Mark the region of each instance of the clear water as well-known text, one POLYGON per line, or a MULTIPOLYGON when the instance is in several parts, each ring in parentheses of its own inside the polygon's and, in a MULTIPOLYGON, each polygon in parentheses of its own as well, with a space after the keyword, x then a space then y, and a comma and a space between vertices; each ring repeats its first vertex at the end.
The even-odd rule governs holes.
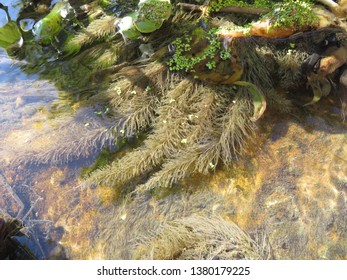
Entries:
MULTIPOLYGON (((0 213, 17 218, 24 223, 25 227, 24 231, 27 236, 15 238, 24 246, 28 248, 37 259, 56 258, 66 258, 65 249, 59 243, 65 231, 58 221, 60 217, 67 215, 71 211, 69 202, 66 198, 67 194, 77 184, 76 179, 80 174, 81 168, 91 163, 97 153, 97 149, 92 151, 81 160, 76 159, 70 164, 44 164, 42 159, 39 164, 31 162, 37 152, 48 147, 59 156, 60 152, 55 150, 57 131, 62 130, 73 135, 75 129, 83 129, 88 121, 88 115, 96 116, 93 108, 85 108, 78 110, 73 114, 67 114, 70 122, 65 124, 58 118, 52 118, 52 105, 61 103, 64 98, 65 91, 59 90, 54 83, 42 77, 41 72, 45 66, 40 60, 43 56, 38 54, 41 50, 33 43, 23 47, 29 51, 33 49, 32 57, 28 56, 19 60, 17 55, 10 55, 4 49, 0 48, 0 108, 1 112, 0 119, 0 213), (57 205, 59 200, 57 197, 62 197, 61 205, 58 205, 59 211, 50 205, 57 205), (80 120, 74 116, 80 116, 80 120)), ((0 1, 7 6, 11 19, 16 20, 23 1, 0 1)), ((1 25, 6 24, 7 20, 6 13, 1 13, 1 25)), ((55 60, 54 51, 52 57, 46 56, 43 60, 47 63, 55 60)), ((99 120, 100 127, 103 121, 99 120)))
MULTIPOLYGON (((40 48, 35 44, 26 46, 28 51, 19 59, 0 48, 0 212, 22 220, 26 228, 27 237, 21 237, 17 240, 26 247, 39 259, 56 258, 91 259, 132 258, 137 244, 145 236, 155 232, 161 222, 194 214, 205 215, 216 214, 235 222, 242 228, 251 232, 263 232, 269 236, 277 258, 288 259, 347 259, 347 162, 347 128, 339 116, 340 110, 335 99, 326 98, 301 118, 292 115, 282 116, 268 114, 260 121, 258 137, 247 155, 230 170, 221 170, 209 177, 195 177, 183 183, 182 189, 156 198, 150 196, 138 197, 131 203, 123 205, 113 199, 114 192, 106 187, 83 189, 78 188, 82 168, 92 164, 99 151, 99 144, 74 146, 80 136, 94 129, 98 133, 110 127, 110 120, 96 113, 106 109, 96 103, 93 107, 76 106, 80 98, 75 86, 82 82, 73 76, 76 71, 58 60, 55 51, 40 48), (47 69, 53 66, 58 68, 55 80, 47 74, 47 69)), ((13 20, 17 17, 23 1, 0 1, 9 7, 9 14, 13 20)), ((6 22, 5 14, 1 13, 0 26, 6 22)), ((81 69, 80 79, 85 74, 81 69)))

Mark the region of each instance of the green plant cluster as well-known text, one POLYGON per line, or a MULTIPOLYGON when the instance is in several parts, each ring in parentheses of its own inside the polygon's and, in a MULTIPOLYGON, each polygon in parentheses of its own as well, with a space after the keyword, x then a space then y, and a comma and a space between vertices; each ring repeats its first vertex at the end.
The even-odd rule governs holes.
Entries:
POLYGON ((158 29, 162 26, 163 22, 169 18, 171 14, 171 4, 170 0, 141 0, 138 5, 138 9, 133 13, 129 14, 121 19, 117 24, 118 32, 129 39, 133 40, 138 39, 141 35, 141 33, 149 33, 153 32, 158 29))
POLYGON ((227 6, 246 7, 256 7, 267 8, 272 10, 263 17, 272 20, 272 27, 274 28, 278 27, 299 26, 312 26, 316 24, 318 20, 312 9, 313 2, 309 0, 291 0, 277 1, 261 0, 247 1, 225 0, 212 0, 209 4, 209 9, 211 12, 218 11, 222 8, 227 6))
MULTIPOLYGON (((193 42, 192 37, 186 34, 183 38, 178 38, 171 43, 175 46, 175 52, 171 59, 168 62, 169 69, 172 71, 178 71, 183 70, 186 72, 192 72, 195 66, 196 65, 207 59, 206 66, 209 70, 215 69, 216 65, 216 61, 214 60, 217 54, 219 54, 219 58, 223 60, 227 60, 231 57, 231 53, 229 50, 225 50, 223 47, 219 37, 216 34, 217 29, 211 29, 207 34, 208 44, 204 50, 196 54, 192 55, 192 45, 198 44, 198 42, 193 42)), ((198 29, 192 34, 200 32, 202 30, 198 29)))
POLYGON ((141 2, 141 0, 139 4, 140 17, 143 19, 149 20, 150 21, 157 22, 160 24, 165 20, 169 18, 171 14, 171 5, 170 1, 159 1, 153 0, 151 1, 145 1, 141 2))
POLYGON ((213 12, 218 11, 222 8, 225 7, 229 6, 244 7, 250 7, 248 6, 267 8, 271 8, 273 4, 273 1, 267 0, 261 0, 247 1, 227 0, 211 0, 209 4, 209 11, 213 12))
POLYGON ((288 0, 283 3, 274 5, 274 6, 270 13, 267 14, 263 17, 270 19, 273 28, 282 27, 280 28, 292 26, 294 27, 303 26, 312 26, 316 24, 318 20, 317 16, 314 13, 312 8, 313 6, 312 2, 303 0, 288 0))
POLYGON ((32 30, 33 34, 44 44, 48 44, 54 41, 54 38, 63 30, 66 25, 76 17, 76 13, 72 6, 66 1, 61 2, 57 2, 52 9, 49 14, 35 24, 32 30))

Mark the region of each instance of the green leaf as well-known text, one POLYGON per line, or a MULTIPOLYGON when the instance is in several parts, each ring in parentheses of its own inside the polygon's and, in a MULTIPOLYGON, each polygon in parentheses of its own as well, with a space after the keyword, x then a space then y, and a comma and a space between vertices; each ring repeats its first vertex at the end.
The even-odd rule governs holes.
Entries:
POLYGON ((0 28, 0 47, 2 47, 6 49, 11 46, 12 46, 17 43, 19 43, 21 38, 22 38, 21 33, 15 21, 9 21, 7 24, 0 28))
POLYGON ((134 23, 136 27, 140 32, 145 33, 150 33, 158 29, 162 26, 163 22, 169 18, 171 14, 171 4, 169 0, 141 0, 138 5, 138 10, 137 15, 138 15, 134 23))
POLYGON ((64 1, 56 4, 48 15, 36 23, 33 28, 33 34, 39 38, 43 42, 41 43, 47 44, 51 42, 54 37, 62 30, 67 23, 67 21, 71 19, 75 16, 75 12, 71 5, 68 2, 64 1))
POLYGON ((266 109, 266 100, 262 92, 253 84, 249 82, 243 81, 238 81, 233 83, 236 85, 248 87, 249 91, 251 94, 253 98, 253 102, 254 108, 253 117, 250 119, 254 122, 256 121, 262 116, 266 109))
POLYGON ((127 38, 131 40, 134 40, 140 37, 142 35, 141 34, 136 28, 134 24, 133 24, 137 16, 137 13, 131 13, 133 14, 129 14, 121 19, 118 24, 118 32, 119 32, 127 38))
POLYGON ((143 33, 150 33, 158 29, 162 26, 163 21, 155 21, 145 20, 147 19, 141 20, 137 19, 134 23, 134 24, 139 31, 143 33))

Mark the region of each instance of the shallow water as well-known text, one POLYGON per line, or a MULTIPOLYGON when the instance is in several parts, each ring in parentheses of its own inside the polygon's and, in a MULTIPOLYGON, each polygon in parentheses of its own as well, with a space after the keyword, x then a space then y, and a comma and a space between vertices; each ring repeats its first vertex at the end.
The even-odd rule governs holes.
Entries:
MULTIPOLYGON (((1 71, 0 88, 0 106, 2 113, 0 119, 1 146, 0 153, 1 157, 0 180, 1 197, 0 202, 0 209, 4 212, 25 221, 42 220, 37 214, 37 203, 42 199, 39 195, 33 192, 30 181, 26 180, 17 180, 17 178, 23 176, 26 170, 18 170, 8 169, 6 161, 11 159, 6 157, 6 152, 12 147, 8 144, 4 143, 4 140, 9 133, 18 130, 24 130, 27 124, 34 122, 34 119, 41 119, 37 115, 38 110, 44 108, 48 108, 50 102, 57 98, 57 90, 47 82, 38 80, 38 75, 27 75, 21 71, 20 67, 16 65, 16 61, 14 61, 8 57, 5 51, 0 49, 0 67, 1 71), (8 175, 9 171, 13 176, 8 175)), ((44 250, 39 247, 41 240, 35 244, 31 244, 34 253, 40 258, 44 257, 44 250)), ((31 145, 26 140, 24 135, 15 140, 22 141, 22 145, 31 145)), ((51 221, 47 221, 46 224, 51 224, 51 221)), ((33 237, 39 239, 41 237, 33 237)))
MULTIPOLYGON (((256 146, 244 158, 240 159, 229 170, 218 170, 213 177, 196 176, 184 182, 173 193, 155 197, 147 196, 138 197, 130 205, 111 205, 100 209, 103 214, 99 216, 97 225, 92 227, 99 232, 88 246, 87 251, 82 254, 78 249, 73 252, 79 257, 110 259, 131 259, 138 256, 138 244, 143 244, 149 236, 159 232, 161 223, 193 215, 201 215, 205 217, 222 216, 225 220, 232 221, 254 236, 267 236, 272 250, 272 257, 278 259, 347 259, 347 220, 346 216, 347 206, 347 148, 347 128, 337 117, 307 115, 301 120, 288 116, 277 116, 269 114, 262 121, 256 146)), ((336 108, 327 102, 322 102, 316 109, 330 109, 330 115, 336 108)))
MULTIPOLYGON (((63 90, 60 82, 54 83, 43 75, 40 67, 29 73, 25 65, 29 61, 12 58, 0 48, 0 165, 0 214, 5 213, 23 221, 29 237, 20 239, 38 259, 130 259, 138 257, 137 245, 159 230, 161 223, 196 214, 207 216, 218 215, 237 224, 243 229, 253 234, 261 233, 268 237, 275 259, 347 259, 347 127, 339 115, 340 109, 337 101, 329 97, 297 115, 278 115, 268 112, 258 122, 259 127, 257 137, 244 156, 228 169, 216 171, 212 176, 197 176, 185 181, 178 187, 165 193, 137 197, 132 201, 124 204, 116 199, 117 195, 114 190, 104 187, 79 189, 80 176, 82 168, 92 164, 102 145, 114 147, 114 138, 107 134, 113 122, 107 117, 99 116, 100 107, 82 107, 69 100, 72 94, 63 90), (55 108, 69 108, 60 111, 55 108)), ((14 19, 18 13, 17 1, 11 6, 10 13, 14 19)), ((46 67, 50 63, 46 61, 41 66, 46 67)), ((64 68, 68 74, 73 70, 64 68)))
MULTIPOLYGON (((66 258, 65 250, 59 243, 66 229, 57 223, 59 217, 70 210, 66 198, 68 192, 77 185, 76 180, 80 173, 81 168, 91 163, 98 149, 88 151, 89 160, 78 161, 79 154, 70 165, 56 166, 62 160, 59 155, 66 155, 61 151, 55 151, 57 128, 66 133, 90 128, 94 125, 103 125, 94 121, 89 127, 85 127, 85 123, 88 122, 88 114, 93 116, 93 109, 84 108, 81 113, 77 109, 73 116, 69 116, 70 120, 65 122, 58 119, 51 120, 50 112, 52 105, 60 102, 64 93, 51 82, 41 77, 39 67, 34 71, 23 70, 25 66, 31 63, 30 58, 19 60, 14 56, 9 56, 5 50, 0 47, 0 107, 1 113, 0 122, 0 213, 17 218, 24 223, 28 238, 23 237, 17 238, 25 246, 39 259, 54 258, 66 258), (44 165, 42 158, 39 165, 26 163, 32 162, 37 152, 50 146, 51 151, 56 154, 54 167, 50 165, 44 165), (57 212, 53 212, 50 205, 55 204, 59 201, 57 197, 64 197, 64 208, 57 212), (87 118, 82 119, 79 115, 87 118)), ((0 1, 8 7, 9 14, 12 20, 17 18, 21 5, 21 1, 0 1)), ((6 14, 2 13, 1 23, 5 24, 7 20, 6 14)))

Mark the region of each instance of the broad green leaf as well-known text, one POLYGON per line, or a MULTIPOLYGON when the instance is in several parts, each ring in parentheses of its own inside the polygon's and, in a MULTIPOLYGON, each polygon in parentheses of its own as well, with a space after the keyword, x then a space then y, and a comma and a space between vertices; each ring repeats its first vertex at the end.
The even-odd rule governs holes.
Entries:
POLYGON ((7 24, 0 28, 0 47, 2 47, 6 49, 11 46, 15 45, 15 44, 20 42, 22 37, 21 34, 21 33, 15 21, 9 21, 7 24))
POLYGON ((39 38, 44 44, 48 44, 64 27, 69 19, 71 19, 75 16, 75 12, 71 5, 67 1, 63 1, 56 4, 48 15, 39 21, 35 24, 33 30, 33 34, 39 38))
POLYGON ((138 16, 134 22, 135 25, 138 30, 143 33, 150 33, 158 29, 162 26, 163 22, 169 18, 171 14, 171 4, 169 0, 141 0, 138 5, 139 9, 137 13, 138 16))
POLYGON ((134 24, 139 31, 143 33, 149 33, 153 32, 158 29, 162 26, 163 21, 152 21, 144 19, 145 20, 136 20, 134 23, 134 24))

